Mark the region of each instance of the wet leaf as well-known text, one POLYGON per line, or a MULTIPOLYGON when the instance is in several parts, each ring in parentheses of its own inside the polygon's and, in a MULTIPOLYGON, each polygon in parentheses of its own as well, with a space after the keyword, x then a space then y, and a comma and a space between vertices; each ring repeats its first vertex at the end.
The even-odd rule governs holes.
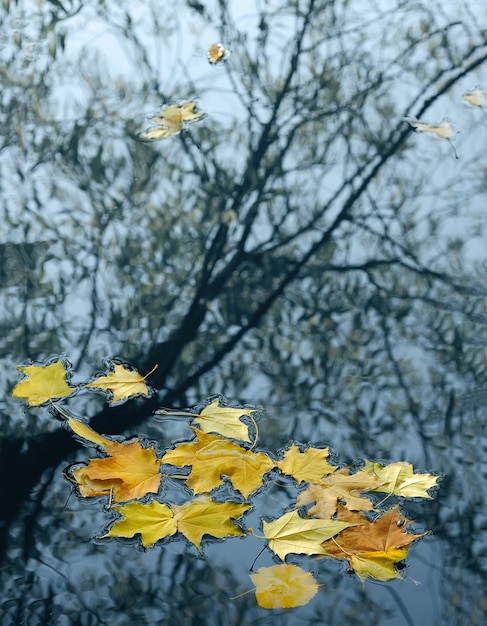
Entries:
POLYGON ((251 441, 248 433, 249 427, 240 420, 243 415, 251 416, 251 411, 245 409, 220 406, 217 399, 201 411, 198 417, 194 421, 204 433, 213 433, 247 442, 251 441))
POLYGON ((338 559, 346 559, 357 574, 363 578, 370 577, 385 581, 394 578, 399 578, 400 574, 395 567, 396 563, 406 558, 409 545, 425 534, 413 534, 406 531, 411 522, 400 513, 399 507, 395 506, 374 521, 369 521, 363 514, 351 512, 341 506, 338 513, 338 518, 355 523, 354 525, 344 530, 337 536, 321 545, 328 555, 338 559))
POLYGON ((328 519, 335 514, 338 502, 344 502, 350 510, 373 510, 374 506, 370 499, 360 494, 364 492, 371 491, 381 485, 380 481, 365 471, 361 471, 350 475, 345 468, 325 477, 318 483, 310 485, 306 490, 300 493, 297 499, 297 507, 314 504, 308 511, 308 515, 328 519))
POLYGON ((384 466, 379 463, 373 463, 366 460, 363 470, 368 473, 382 483, 382 484, 374 489, 374 491, 390 493, 407 498, 416 497, 427 498, 431 499, 428 490, 437 485, 439 477, 428 474, 415 474, 412 465, 404 462, 397 462, 384 466))
POLYGON ((264 536, 269 540, 269 548, 283 560, 289 553, 314 555, 327 553, 321 544, 352 524, 347 522, 330 519, 326 520, 320 519, 302 518, 297 511, 292 511, 271 522, 263 521, 264 536))
POLYGON ((251 505, 231 502, 220 503, 214 502, 209 496, 205 495, 179 506, 175 505, 167 506, 156 501, 146 504, 135 502, 122 506, 112 507, 123 515, 123 519, 116 521, 104 537, 132 537, 139 533, 145 548, 166 537, 174 535, 178 530, 199 549, 204 535, 220 538, 245 534, 239 526, 232 521, 240 517, 249 509, 251 505))
POLYGON ((293 564, 280 564, 269 567, 261 567, 256 573, 249 575, 256 588, 256 599, 259 606, 270 609, 285 608, 292 608, 305 605, 316 595, 319 586, 316 582, 312 574, 293 564))
POLYGON ((206 115, 203 113, 195 113, 197 102, 185 102, 181 105, 171 105, 162 110, 157 116, 150 118, 153 123, 157 124, 156 128, 150 129, 141 134, 141 139, 146 140, 160 140, 174 135, 181 131, 184 127, 201 119, 206 115))
POLYGON ((327 460, 329 453, 328 448, 321 449, 309 447, 303 453, 294 443, 286 451, 283 459, 276 464, 283 474, 290 475, 298 482, 303 482, 318 483, 322 477, 335 471, 337 467, 328 464, 327 460))
POLYGON ((100 376, 94 380, 86 384, 86 387, 101 389, 111 392, 112 396, 110 403, 111 406, 135 395, 142 395, 147 397, 151 395, 151 391, 145 382, 145 378, 135 370, 127 368, 117 363, 112 363, 114 371, 104 376, 100 376))
POLYGON ((197 494, 211 491, 223 482, 222 476, 227 476, 238 491, 247 498, 254 491, 263 484, 263 475, 274 467, 274 463, 267 455, 250 451, 225 438, 216 435, 204 433, 193 427, 197 437, 195 441, 178 445, 163 456, 161 462, 182 467, 191 466, 192 470, 185 484, 197 494))
POLYGON ((105 449, 109 457, 101 459, 91 459, 87 465, 72 471, 72 476, 78 484, 82 496, 86 497, 112 494, 113 502, 120 502, 140 498, 149 493, 157 493, 162 476, 159 471, 160 461, 156 456, 154 448, 143 448, 138 440, 128 443, 109 442, 104 445, 105 449), (109 492, 100 494, 100 489, 104 487, 109 492))
POLYGON ((29 379, 18 382, 11 393, 14 397, 26 399, 29 406, 39 406, 50 400, 71 395, 78 388, 69 386, 66 382, 66 377, 67 373, 63 364, 59 359, 53 363, 43 366, 36 365, 26 366, 18 366, 17 369, 25 374, 29 379))

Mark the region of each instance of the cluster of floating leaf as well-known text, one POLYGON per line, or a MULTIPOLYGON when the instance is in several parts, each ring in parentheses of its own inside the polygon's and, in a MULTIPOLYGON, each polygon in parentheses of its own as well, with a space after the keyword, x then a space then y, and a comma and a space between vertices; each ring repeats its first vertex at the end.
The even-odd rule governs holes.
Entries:
MULTIPOLYGON (((172 104, 162 109, 157 116, 152 117, 151 120, 156 126, 142 133, 140 136, 141 140, 150 141, 159 140, 171 137, 188 128, 191 124, 204 118, 205 113, 196 113, 195 110, 197 103, 193 101, 183 103, 180 105, 172 104)), ((216 43, 211 45, 207 52, 207 57, 210 64, 215 65, 222 63, 227 60, 230 55, 230 51, 221 43, 216 43)))
POLYGON ((102 497, 108 499, 107 511, 117 513, 103 537, 139 538, 144 549, 177 536, 183 536, 201 551, 204 536, 219 539, 250 534, 263 539, 280 563, 270 567, 263 567, 249 576, 255 586, 257 604, 265 608, 291 608, 304 605, 317 593, 319 586, 312 574, 294 564, 284 562, 289 554, 342 559, 362 579, 370 578, 383 581, 402 577, 401 566, 411 544, 424 535, 407 531, 411 521, 400 512, 399 501, 408 498, 431 498, 429 490, 437 485, 437 475, 415 473, 410 463, 398 462, 387 465, 366 461, 361 468, 332 465, 328 461, 329 449, 291 443, 275 457, 254 450, 258 437, 255 409, 228 407, 218 397, 198 411, 157 410, 157 416, 182 417, 189 421, 193 437, 166 449, 159 457, 154 446, 141 439, 117 441, 96 432, 87 424, 72 417, 54 401, 65 398, 83 389, 99 390, 107 394, 112 405, 137 396, 149 396, 152 392, 143 376, 126 364, 108 362, 111 371, 76 386, 68 384, 71 373, 67 362, 56 360, 46 364, 33 364, 17 368, 27 377, 14 386, 13 396, 26 400, 29 406, 49 405, 52 411, 64 418, 66 427, 86 445, 99 448, 100 456, 67 468, 65 475, 81 498, 102 497), (245 527, 242 517, 254 507, 252 496, 270 484, 297 488, 298 495, 291 509, 271 521, 262 518, 262 536, 245 527), (157 498, 162 481, 182 481, 193 497, 180 505, 157 498), (233 487, 233 495, 215 499, 215 493, 224 483, 233 487))
MULTIPOLYGON (((404 121, 408 122, 417 132, 423 132, 440 139, 446 139, 450 144, 456 158, 459 158, 455 148, 452 142, 452 138, 457 134, 449 120, 445 118, 437 125, 421 122, 420 120, 410 117, 405 117, 404 121)), ((472 107, 480 108, 487 118, 487 113, 484 108, 485 102, 485 95, 478 85, 472 90, 461 95, 464 103, 472 107)))

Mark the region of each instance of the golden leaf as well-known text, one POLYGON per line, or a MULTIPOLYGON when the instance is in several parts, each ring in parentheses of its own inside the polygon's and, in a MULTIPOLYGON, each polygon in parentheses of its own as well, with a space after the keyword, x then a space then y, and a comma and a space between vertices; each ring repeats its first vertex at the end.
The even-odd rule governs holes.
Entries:
POLYGON ((106 452, 111 456, 101 459, 91 459, 87 466, 72 471, 72 475, 80 488, 80 493, 86 497, 100 495, 109 495, 99 493, 101 487, 105 486, 113 496, 113 502, 120 502, 140 498, 149 493, 157 493, 162 476, 159 471, 160 461, 156 456, 153 448, 143 448, 138 440, 130 443, 109 442, 105 444, 106 452))
POLYGON ((300 493, 297 499, 297 507, 314 504, 308 511, 308 515, 327 519, 333 516, 336 512, 338 501, 343 501, 350 510, 373 510, 374 506, 369 498, 358 495, 362 492, 370 491, 381 485, 380 481, 363 470, 351 475, 345 470, 340 470, 322 479, 319 483, 310 485, 306 490, 300 493))
POLYGON ((428 490, 437 485, 438 477, 430 474, 415 474, 412 465, 404 462, 397 462, 384 466, 379 463, 373 463, 366 460, 363 470, 368 473, 382 483, 382 484, 374 489, 374 491, 390 493, 407 498, 413 497, 432 498, 432 496, 428 494, 428 490))
POLYGON ((123 506, 114 506, 113 508, 123 515, 123 519, 117 520, 103 537, 120 537, 133 538, 138 532, 141 536, 141 540, 144 547, 148 547, 154 544, 158 541, 166 537, 174 535, 177 531, 177 524, 172 511, 169 507, 156 501, 152 501, 149 505, 138 502, 132 502, 123 506))
POLYGON ((285 608, 292 608, 305 605, 316 595, 319 586, 316 582, 312 574, 293 564, 280 564, 269 567, 261 567, 256 573, 249 575, 256 588, 256 599, 259 606, 270 609, 285 608))
POLYGON ((13 396, 19 398, 25 398, 30 406, 39 406, 52 399, 71 395, 78 388, 69 386, 66 382, 66 371, 62 362, 58 360, 46 366, 30 365, 32 366, 18 366, 17 369, 25 374, 29 379, 18 382, 12 392, 13 396))
POLYGON ((107 444, 113 443, 113 441, 99 434, 81 421, 70 418, 67 421, 67 422, 74 433, 80 437, 97 445, 99 445, 105 448, 107 444))
POLYGON ((196 441, 180 444, 165 454, 160 462, 180 466, 192 466, 192 470, 185 484, 197 494, 211 491, 222 483, 222 476, 227 476, 235 488, 241 492, 246 498, 263 483, 263 475, 274 467, 274 463, 267 455, 250 451, 225 438, 216 435, 204 433, 193 427, 197 437, 196 441))
POLYGON ((113 362, 114 371, 105 376, 101 376, 86 384, 87 387, 106 390, 112 393, 112 399, 109 404, 112 405, 136 395, 151 396, 151 391, 144 381, 146 377, 144 377, 135 370, 129 369, 119 364, 113 362))
POLYGON ((199 549, 203 535, 208 535, 218 538, 223 538, 229 536, 237 536, 245 534, 239 526, 232 521, 242 516, 252 506, 248 504, 230 502, 216 503, 206 494, 180 506, 172 505, 174 513, 174 518, 177 522, 178 530, 199 549))
POLYGON ((472 106, 478 107, 482 108, 485 103, 485 96, 481 88, 477 86, 472 90, 463 94, 462 97, 463 101, 472 106))
POLYGON ((290 475, 298 482, 303 482, 318 483, 322 477, 335 471, 337 467, 328 464, 326 460, 329 454, 328 448, 323 449, 315 448, 307 448, 303 453, 294 443, 286 451, 283 459, 276 464, 283 474, 290 475))
POLYGON ((227 437, 249 442, 250 438, 248 433, 249 427, 239 420, 244 415, 251 416, 251 411, 244 409, 220 406, 218 399, 203 409, 194 421, 204 433, 215 433, 227 437))
POLYGON ((125 517, 116 521, 104 537, 132 537, 139 532, 143 545, 147 547, 168 536, 174 535, 178 530, 199 549, 203 535, 208 535, 218 538, 243 535, 242 529, 231 520, 239 517, 249 509, 250 505, 230 502, 220 503, 214 502, 209 496, 205 495, 181 506, 173 505, 168 506, 154 501, 149 504, 135 502, 122 506, 113 507, 125 517))
POLYGON ((305 518, 300 517, 298 511, 292 511, 271 522, 263 521, 264 536, 269 540, 269 548, 283 560, 288 553, 305 554, 327 554, 321 544, 352 524, 347 522, 330 519, 329 520, 305 518))

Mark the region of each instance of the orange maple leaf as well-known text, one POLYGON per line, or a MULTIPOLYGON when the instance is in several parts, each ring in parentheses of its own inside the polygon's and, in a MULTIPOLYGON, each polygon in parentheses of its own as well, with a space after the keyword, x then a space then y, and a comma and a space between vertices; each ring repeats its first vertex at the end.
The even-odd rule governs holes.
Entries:
POLYGON ((204 433, 196 428, 192 428, 197 437, 195 441, 178 445, 163 456, 160 462, 180 466, 192 466, 192 470, 186 483, 196 494, 210 491, 222 483, 222 476, 227 476, 235 488, 243 494, 246 498, 263 483, 263 475, 274 467, 275 463, 265 454, 250 451, 225 438, 216 435, 204 433))
POLYGON ((160 461, 156 456, 154 449, 142 447, 139 440, 128 443, 106 442, 105 449, 109 456, 102 459, 91 459, 88 465, 72 471, 72 476, 77 483, 81 494, 86 497, 112 494, 114 502, 121 502, 133 499, 138 499, 149 493, 157 493, 162 476, 159 471, 160 461))

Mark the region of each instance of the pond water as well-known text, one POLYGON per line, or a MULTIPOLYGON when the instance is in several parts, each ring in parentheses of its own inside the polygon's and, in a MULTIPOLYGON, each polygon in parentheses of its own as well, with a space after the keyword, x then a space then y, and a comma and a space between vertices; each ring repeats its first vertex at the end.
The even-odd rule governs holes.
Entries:
MULTIPOLYGON (((0 620, 2 625, 127 626, 134 624, 283 625, 466 626, 487 620, 487 286, 486 203, 487 81, 486 6, 474 0, 436 2, 299 0, 116 3, 109 0, 3 0, 0 10, 0 366, 1 370, 0 423, 0 620), (72 471, 105 454, 102 448, 72 436, 67 419, 79 420, 113 441, 124 442, 136 436, 160 458, 179 443, 192 440, 187 419, 156 415, 162 408, 200 412, 215 396, 256 414, 257 424, 244 418, 250 441, 237 437, 222 482, 211 494, 219 501, 247 502, 231 476, 242 466, 243 449, 267 455, 275 466, 289 447, 330 449, 330 460, 353 474, 370 462, 412 464, 415 471, 441 477, 429 497, 370 496, 383 512, 398 502, 414 533, 427 532, 391 570, 399 576, 387 582, 356 576, 345 559, 322 559, 291 550, 284 560, 312 573, 320 587, 309 603, 293 609, 260 607, 250 573, 283 562, 266 544, 263 524, 296 509, 296 498, 309 484, 274 468, 248 498, 253 507, 239 520, 242 536, 217 539, 204 534, 201 551, 180 533, 143 549, 139 538, 101 538, 118 518, 106 496, 78 498, 72 471), (45 402, 11 395, 29 371, 15 368, 53 364, 60 358, 75 393, 47 390, 45 402), (119 400, 85 385, 112 370, 114 362, 129 364, 147 378, 153 393, 119 400), (211 64, 206 53, 220 42, 226 53, 211 64)), ((163 477, 155 500, 183 505, 201 494, 161 466, 163 477)), ((205 482, 208 467, 196 467, 193 479, 205 482)), ((217 423, 209 431, 232 437, 217 423)), ((155 499, 151 490, 141 496, 146 505, 155 499)))

